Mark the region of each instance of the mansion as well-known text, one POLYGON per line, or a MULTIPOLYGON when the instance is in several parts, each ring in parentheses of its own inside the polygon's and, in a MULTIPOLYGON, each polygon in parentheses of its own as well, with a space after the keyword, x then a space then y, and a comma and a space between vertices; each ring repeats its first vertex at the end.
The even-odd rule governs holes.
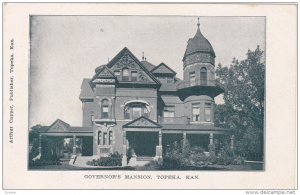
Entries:
MULTIPOLYGON (((215 80, 215 53, 213 47, 200 31, 200 24, 198 23, 196 34, 188 40, 186 50, 183 56, 183 80, 176 77, 176 73, 169 64, 161 63, 155 66, 144 58, 140 60, 125 46, 111 61, 96 68, 90 78, 83 79, 79 98, 82 103, 82 126, 72 126, 62 120, 58 119, 49 126, 43 126, 39 132, 40 138, 39 150, 41 156, 48 148, 43 147, 43 138, 73 138, 73 156, 89 156, 95 159, 116 152, 123 155, 122 166, 128 165, 127 159, 128 149, 133 150, 136 158, 147 157, 156 160, 163 157, 166 148, 176 142, 183 144, 188 141, 191 145, 201 146, 207 152, 210 144, 218 144, 220 140, 231 140, 231 147, 233 147, 233 138, 231 129, 218 128, 214 124, 214 111, 215 105, 214 98, 224 92, 224 88, 215 80), (81 139, 80 151, 76 144, 75 139, 81 139)), ((58 156, 63 155, 63 144, 56 144, 51 147, 58 156)))

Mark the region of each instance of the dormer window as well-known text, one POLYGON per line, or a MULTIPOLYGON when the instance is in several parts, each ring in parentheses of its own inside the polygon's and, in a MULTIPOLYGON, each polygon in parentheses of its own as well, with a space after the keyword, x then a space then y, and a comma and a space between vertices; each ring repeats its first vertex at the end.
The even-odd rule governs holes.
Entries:
POLYGON ((107 99, 103 99, 105 100, 102 100, 101 105, 101 118, 103 119, 107 119, 109 115, 109 103, 107 99))
POLYGON ((122 71, 122 80, 125 81, 129 81, 129 69, 128 68, 124 68, 122 71))

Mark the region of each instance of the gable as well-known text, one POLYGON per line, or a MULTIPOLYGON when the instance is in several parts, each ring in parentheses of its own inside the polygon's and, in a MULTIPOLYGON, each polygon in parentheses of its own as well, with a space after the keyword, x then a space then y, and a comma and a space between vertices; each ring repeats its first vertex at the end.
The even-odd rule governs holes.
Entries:
POLYGON ((115 77, 113 73, 106 67, 108 66, 103 66, 95 75, 92 79, 91 82, 94 83, 114 83, 115 81, 115 77))
POLYGON ((169 67, 165 64, 163 63, 162 63, 156 67, 154 69, 153 68, 151 72, 154 74, 169 74, 176 75, 176 72, 174 71, 169 67))
POLYGON ((124 125, 123 127, 128 128, 142 127, 145 128, 161 128, 161 126, 155 122, 143 116, 141 117, 140 117, 124 125))
POLYGON ((59 119, 58 119, 53 123, 52 124, 48 129, 47 132, 68 132, 70 127, 70 125, 59 119))
MULTIPOLYGON (((133 82, 144 83, 149 83, 160 84, 160 83, 151 72, 149 72, 145 66, 125 47, 122 51, 117 54, 107 65, 107 66, 111 72, 120 71, 121 75, 117 77, 118 81, 122 83, 122 71, 125 67, 129 69, 129 76, 134 71, 135 71, 137 76, 135 81, 133 82)), ((130 80, 126 80, 126 82, 130 82, 132 80, 128 79, 130 80)))

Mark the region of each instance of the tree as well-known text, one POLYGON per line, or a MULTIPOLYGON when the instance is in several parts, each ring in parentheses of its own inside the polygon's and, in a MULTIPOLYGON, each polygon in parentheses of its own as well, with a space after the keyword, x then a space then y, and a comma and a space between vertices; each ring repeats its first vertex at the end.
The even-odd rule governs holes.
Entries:
POLYGON ((253 51, 248 50, 246 59, 241 61, 234 58, 231 65, 228 67, 223 67, 220 63, 216 70, 217 80, 225 87, 224 100, 224 105, 217 105, 215 119, 218 126, 230 128, 234 129, 234 133, 237 141, 237 152, 247 154, 248 158, 257 159, 262 159, 263 155, 264 115, 264 105, 265 99, 264 92, 265 80, 264 82, 265 70, 264 52, 258 47, 253 51))

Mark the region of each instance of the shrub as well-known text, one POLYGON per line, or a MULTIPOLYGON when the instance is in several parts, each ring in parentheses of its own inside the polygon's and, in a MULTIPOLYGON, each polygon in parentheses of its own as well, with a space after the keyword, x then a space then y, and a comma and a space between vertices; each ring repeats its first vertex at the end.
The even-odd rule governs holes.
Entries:
POLYGON ((122 155, 117 152, 116 152, 112 154, 111 154, 107 157, 101 157, 98 159, 93 159, 92 161, 88 161, 87 164, 87 165, 94 166, 121 166, 122 164, 122 155))

